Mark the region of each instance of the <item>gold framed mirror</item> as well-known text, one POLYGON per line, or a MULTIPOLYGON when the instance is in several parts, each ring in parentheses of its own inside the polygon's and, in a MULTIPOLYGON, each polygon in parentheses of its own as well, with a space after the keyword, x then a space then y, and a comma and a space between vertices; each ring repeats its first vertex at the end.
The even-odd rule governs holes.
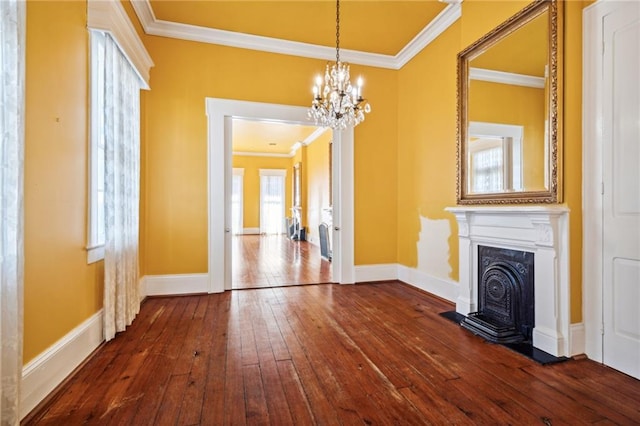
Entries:
POLYGON ((555 0, 537 0, 532 3, 458 54, 458 79, 457 198, 458 204, 558 203, 562 201, 562 7, 562 2, 555 0))

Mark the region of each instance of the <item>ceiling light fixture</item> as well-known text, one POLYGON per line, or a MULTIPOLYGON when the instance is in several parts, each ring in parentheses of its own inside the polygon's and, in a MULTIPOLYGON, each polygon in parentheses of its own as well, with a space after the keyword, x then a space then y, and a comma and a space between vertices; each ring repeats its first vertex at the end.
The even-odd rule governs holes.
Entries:
POLYGON ((327 63, 323 81, 321 74, 317 76, 313 90, 314 98, 308 113, 309 118, 314 120, 316 125, 342 130, 348 127, 354 127, 365 119, 365 113, 369 113, 371 109, 370 104, 362 96, 363 79, 359 76, 356 87, 350 83, 350 68, 348 63, 341 62, 339 45, 340 35, 340 17, 339 0, 336 0, 336 63, 330 67, 327 63))

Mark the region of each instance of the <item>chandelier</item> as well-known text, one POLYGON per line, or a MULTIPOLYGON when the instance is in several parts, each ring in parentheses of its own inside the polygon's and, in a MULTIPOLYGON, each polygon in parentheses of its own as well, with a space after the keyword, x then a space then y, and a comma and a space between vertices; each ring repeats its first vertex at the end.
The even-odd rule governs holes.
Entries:
POLYGON ((358 78, 356 86, 352 85, 350 79, 350 67, 348 63, 341 62, 339 45, 340 33, 340 23, 339 0, 336 0, 336 62, 331 67, 327 63, 323 79, 321 75, 317 75, 313 91, 313 101, 308 113, 309 118, 314 120, 316 125, 342 130, 348 127, 354 127, 364 120, 365 114, 370 112, 371 108, 367 100, 362 97, 362 88, 363 82, 362 77, 358 78))

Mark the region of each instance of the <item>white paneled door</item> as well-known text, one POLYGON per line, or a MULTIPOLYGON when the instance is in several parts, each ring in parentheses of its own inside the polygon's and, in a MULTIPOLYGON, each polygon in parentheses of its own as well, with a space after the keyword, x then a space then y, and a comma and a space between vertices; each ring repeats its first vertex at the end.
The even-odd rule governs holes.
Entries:
POLYGON ((603 321, 603 363, 640 379, 640 83, 640 1, 617 2, 615 10, 604 17, 603 28, 604 49, 603 54, 603 91, 604 95, 602 131, 603 155, 603 321))

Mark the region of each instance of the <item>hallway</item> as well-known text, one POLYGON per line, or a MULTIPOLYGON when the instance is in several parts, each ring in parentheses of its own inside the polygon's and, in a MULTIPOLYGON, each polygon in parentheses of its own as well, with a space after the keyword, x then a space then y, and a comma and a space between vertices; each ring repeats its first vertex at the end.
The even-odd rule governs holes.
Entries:
POLYGON ((232 289, 239 289, 275 287, 308 284, 331 283, 331 263, 321 258, 319 247, 305 241, 293 241, 282 235, 239 235, 232 238, 232 289))

